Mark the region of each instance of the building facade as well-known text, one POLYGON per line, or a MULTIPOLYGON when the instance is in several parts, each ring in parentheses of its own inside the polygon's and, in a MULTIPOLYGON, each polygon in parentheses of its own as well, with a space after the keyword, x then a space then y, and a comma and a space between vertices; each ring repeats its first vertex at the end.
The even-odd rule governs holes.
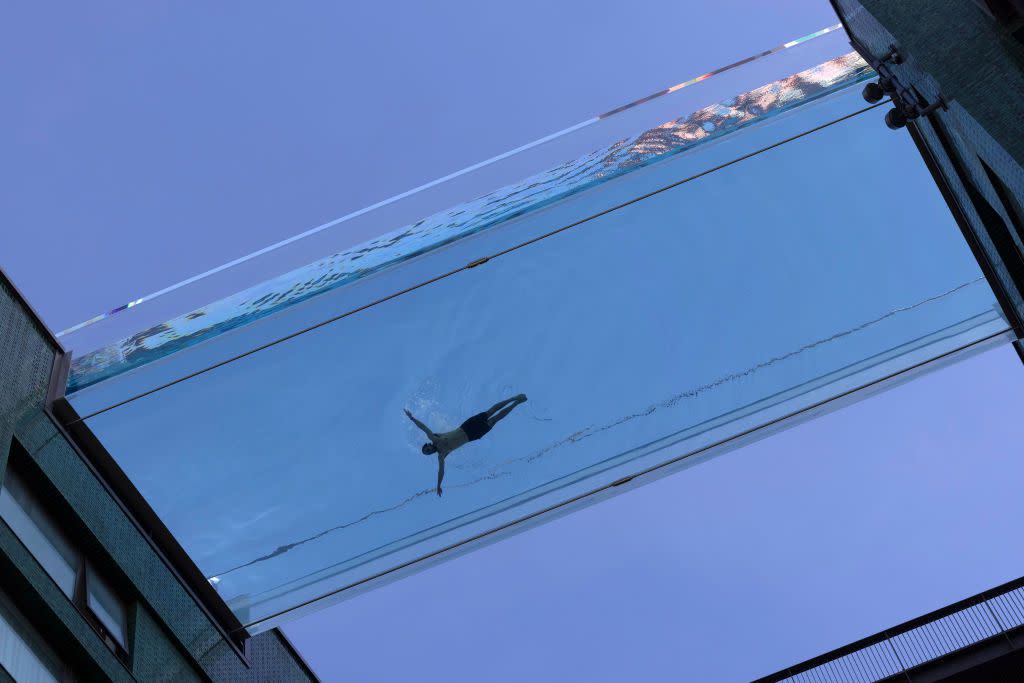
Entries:
MULTIPOLYGON (((889 128, 912 135, 1019 339, 1024 331, 1024 67, 1024 3, 1019 0, 920 0, 911 3, 888 0, 831 0, 856 49, 877 71, 880 79, 864 88, 864 97, 871 103, 892 99, 885 115, 889 128)), ((830 680, 872 681, 973 681, 1018 680, 1024 667, 1024 578, 988 590, 760 679, 757 683, 830 680)))
POLYGON ((318 679, 276 628, 250 638, 154 517, 150 518, 107 471, 93 447, 53 412, 54 402, 61 397, 63 350, 6 277, 0 275, 0 572, 0 681, 243 681, 304 682, 318 679))

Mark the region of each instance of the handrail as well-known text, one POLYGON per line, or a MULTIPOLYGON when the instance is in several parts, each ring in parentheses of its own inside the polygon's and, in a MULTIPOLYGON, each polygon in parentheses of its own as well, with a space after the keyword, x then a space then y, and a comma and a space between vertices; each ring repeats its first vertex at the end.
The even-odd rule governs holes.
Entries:
POLYGON ((854 676, 857 681, 879 681, 904 674, 916 668, 960 651, 997 639, 1005 639, 1010 649, 1018 649, 1008 635, 1024 628, 1024 576, 907 621, 759 679, 752 683, 779 683, 801 680, 832 680, 838 675, 854 676))

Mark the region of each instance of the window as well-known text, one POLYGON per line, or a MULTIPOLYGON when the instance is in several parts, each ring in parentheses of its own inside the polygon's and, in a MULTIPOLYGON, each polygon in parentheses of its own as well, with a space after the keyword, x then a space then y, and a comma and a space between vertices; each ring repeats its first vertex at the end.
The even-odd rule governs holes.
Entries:
POLYGON ((78 558, 71 545, 27 490, 22 479, 9 470, 4 478, 3 485, 0 489, 0 515, 51 577, 69 598, 73 597, 76 585, 78 558))
POLYGON ((126 648, 126 611, 123 604, 100 576, 89 565, 85 574, 86 594, 86 606, 105 629, 105 636, 111 639, 122 648, 126 648))
POLYGON ((0 592, 0 671, 4 671, 18 683, 66 683, 72 680, 67 669, 52 650, 35 631, 11 602, 6 595, 0 592))
POLYGON ((40 502, 40 498, 33 494, 24 478, 8 466, 0 492, 0 517, 7 523, 33 556, 117 655, 123 659, 127 658, 127 610, 124 603, 106 581, 85 558, 83 554, 60 529, 51 515, 40 502))

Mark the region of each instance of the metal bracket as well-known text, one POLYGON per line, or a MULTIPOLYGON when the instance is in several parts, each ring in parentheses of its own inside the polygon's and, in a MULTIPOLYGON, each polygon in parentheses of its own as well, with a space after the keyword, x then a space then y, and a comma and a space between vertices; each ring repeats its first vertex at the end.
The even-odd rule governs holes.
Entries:
POLYGON ((940 95, 934 102, 928 103, 913 86, 905 86, 892 66, 904 64, 904 57, 896 45, 890 45, 889 51, 882 58, 876 58, 862 45, 853 42, 854 47, 869 63, 879 76, 879 81, 865 84, 862 94, 866 101, 873 104, 881 101, 885 96, 889 96, 893 106, 885 115, 886 125, 891 129, 895 130, 905 127, 909 121, 928 115, 940 108, 949 109, 946 100, 940 95))

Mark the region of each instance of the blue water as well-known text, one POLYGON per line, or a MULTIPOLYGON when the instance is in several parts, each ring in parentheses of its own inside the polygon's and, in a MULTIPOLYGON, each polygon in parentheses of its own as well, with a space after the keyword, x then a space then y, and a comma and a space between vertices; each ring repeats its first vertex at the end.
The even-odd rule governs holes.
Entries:
POLYGON ((67 393, 73 393, 284 310, 309 299, 360 280, 487 229, 540 209, 619 177, 815 101, 869 76, 872 71, 854 52, 824 64, 700 110, 565 163, 517 183, 393 231, 367 243, 330 256, 216 302, 137 333, 115 343, 73 358, 67 393))
MULTIPOLYGON (((875 109, 581 224, 574 228, 88 419, 88 423, 243 622, 265 629, 296 607, 412 561, 665 463, 1007 329, 995 301, 910 139, 885 128, 879 110, 875 109), (482 439, 457 450, 447 459, 444 496, 436 496, 437 459, 420 453, 424 437, 402 412, 407 408, 436 431, 449 430, 501 399, 521 392, 530 397, 482 439), (876 205, 898 208, 879 215, 876 205)), ((634 172, 572 199, 600 207, 606 192, 643 193, 650 177, 634 172)), ((253 332, 289 318, 275 316, 225 335, 243 347, 253 332)), ((303 303, 309 320, 331 317, 331 295, 303 303)), ((440 249, 395 269, 427 270, 447 253, 440 249)), ((853 93, 827 107, 859 108, 853 93)), ((484 231, 473 240, 507 240, 507 233, 484 231)), ((202 344, 177 356, 201 352, 202 344)))

